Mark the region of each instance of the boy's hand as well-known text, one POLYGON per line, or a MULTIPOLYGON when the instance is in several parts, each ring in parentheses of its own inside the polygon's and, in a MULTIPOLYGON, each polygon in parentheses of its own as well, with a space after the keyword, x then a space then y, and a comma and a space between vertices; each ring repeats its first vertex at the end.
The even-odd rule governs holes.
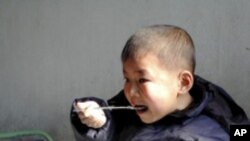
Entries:
POLYGON ((101 107, 94 101, 88 101, 86 102, 80 102, 74 103, 74 108, 78 111, 78 116, 82 123, 87 125, 89 127, 95 128, 99 128, 103 126, 106 122, 107 119, 103 110, 98 108, 99 107, 101 107))

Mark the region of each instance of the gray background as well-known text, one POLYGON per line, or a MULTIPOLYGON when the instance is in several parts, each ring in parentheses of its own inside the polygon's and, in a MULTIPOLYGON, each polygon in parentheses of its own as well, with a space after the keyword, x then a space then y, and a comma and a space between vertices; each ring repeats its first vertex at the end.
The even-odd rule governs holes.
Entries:
POLYGON ((0 131, 11 131, 37 129, 46 131, 56 140, 67 141, 74 140, 69 120, 69 112, 71 103, 75 97, 96 96, 107 99, 116 94, 123 87, 123 79, 119 57, 124 44, 129 36, 136 30, 143 26, 154 24, 173 24, 185 28, 192 36, 197 48, 197 69, 196 73, 210 80, 226 89, 231 95, 246 111, 250 116, 250 106, 249 102, 250 94, 250 13, 250 1, 245 0, 150 0, 82 0, 0 0, 0 131))

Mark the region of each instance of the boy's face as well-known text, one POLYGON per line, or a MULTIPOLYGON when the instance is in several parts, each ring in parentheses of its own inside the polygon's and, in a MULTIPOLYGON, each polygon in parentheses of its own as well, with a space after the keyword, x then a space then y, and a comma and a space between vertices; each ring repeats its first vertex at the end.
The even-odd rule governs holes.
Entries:
POLYGON ((125 81, 124 88, 124 92, 126 97, 132 106, 141 107, 142 110, 138 110, 136 111, 141 120, 145 123, 152 123, 162 118, 168 114, 176 110, 177 105, 178 87, 178 77, 177 73, 172 71, 168 71, 155 55, 149 52, 148 54, 138 59, 129 59, 123 63, 123 70, 125 81))

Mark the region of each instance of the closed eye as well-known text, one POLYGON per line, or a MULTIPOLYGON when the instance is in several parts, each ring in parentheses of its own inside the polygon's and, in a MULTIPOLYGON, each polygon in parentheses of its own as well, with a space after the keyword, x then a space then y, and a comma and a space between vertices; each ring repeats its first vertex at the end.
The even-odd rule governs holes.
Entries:
POLYGON ((149 80, 142 78, 140 80, 139 78, 139 83, 144 83, 149 81, 149 80))

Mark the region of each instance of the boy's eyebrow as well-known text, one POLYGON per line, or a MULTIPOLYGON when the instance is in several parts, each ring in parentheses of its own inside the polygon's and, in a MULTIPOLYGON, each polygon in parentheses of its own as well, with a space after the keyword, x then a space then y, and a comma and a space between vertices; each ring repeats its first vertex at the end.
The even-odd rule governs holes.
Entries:
MULTIPOLYGON (((143 75, 148 74, 148 71, 144 69, 138 69, 140 70, 136 70, 135 72, 140 74, 143 75)), ((124 69, 123 68, 123 73, 126 74, 127 74, 126 70, 124 69)))
POLYGON ((143 75, 147 74, 147 71, 143 69, 142 70, 138 70, 135 72, 139 72, 138 73, 143 75))

